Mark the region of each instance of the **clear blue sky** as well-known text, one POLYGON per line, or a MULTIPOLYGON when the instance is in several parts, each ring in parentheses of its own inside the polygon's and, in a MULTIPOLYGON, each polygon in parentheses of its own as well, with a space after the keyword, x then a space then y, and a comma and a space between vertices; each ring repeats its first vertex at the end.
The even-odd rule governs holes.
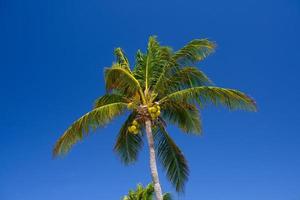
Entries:
MULTIPOLYGON (((225 1, 173 0, 136 1, 66 0, 27 1, 21 0, 0 0, 0 114, 0 200, 117 200, 138 182, 149 183, 148 153, 145 149, 140 156, 139 162, 131 166, 123 166, 112 149, 115 138, 123 118, 116 120, 110 125, 96 132, 74 148, 69 155, 61 159, 52 160, 51 151, 55 142, 71 122, 89 110, 95 98, 104 93, 103 68, 110 65, 113 60, 113 48, 120 46, 125 49, 131 60, 137 48, 144 48, 148 37, 153 34, 157 35, 162 43, 178 48, 193 38, 208 38, 217 42, 218 46, 217 51, 199 66, 219 86, 240 89, 255 98, 259 106, 259 113, 233 112, 218 108, 208 108, 203 111, 204 135, 200 137, 190 137, 182 134, 176 129, 169 127, 170 132, 187 157, 191 171, 185 194, 175 197, 182 200, 300 200, 300 119, 299 115, 300 107, 299 65, 300 53, 300 0, 229 0, 225 1)), ((164 191, 174 191, 166 179, 164 173, 159 171, 164 191)))

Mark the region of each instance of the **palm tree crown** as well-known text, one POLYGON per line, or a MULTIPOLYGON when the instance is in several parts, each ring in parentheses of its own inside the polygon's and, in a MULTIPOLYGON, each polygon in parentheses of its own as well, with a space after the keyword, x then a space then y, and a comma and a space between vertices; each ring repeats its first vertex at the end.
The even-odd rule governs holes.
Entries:
POLYGON ((160 45, 155 36, 150 36, 146 52, 138 51, 135 58, 135 66, 131 68, 128 60, 121 48, 115 49, 116 62, 110 67, 105 69, 105 74, 106 94, 96 100, 93 109, 84 115, 72 124, 59 139, 56 144, 53 152, 55 156, 61 154, 67 153, 73 145, 89 134, 90 129, 94 129, 104 126, 116 117, 127 112, 128 117, 122 126, 119 132, 114 149, 126 165, 137 160, 138 154, 143 145, 143 137, 145 134, 145 121, 150 121, 153 132, 154 144, 157 157, 166 171, 167 177, 178 191, 183 191, 185 183, 188 177, 189 169, 185 158, 181 151, 172 139, 166 129, 166 124, 169 123, 178 126, 184 133, 200 134, 202 130, 200 118, 200 109, 209 104, 216 105, 222 105, 232 110, 241 109, 252 111, 256 110, 255 102, 245 94, 237 90, 217 87, 215 87, 207 76, 194 65, 198 62, 201 61, 214 51, 215 47, 214 43, 206 39, 197 39, 193 40, 177 51, 173 51, 170 47, 160 45))

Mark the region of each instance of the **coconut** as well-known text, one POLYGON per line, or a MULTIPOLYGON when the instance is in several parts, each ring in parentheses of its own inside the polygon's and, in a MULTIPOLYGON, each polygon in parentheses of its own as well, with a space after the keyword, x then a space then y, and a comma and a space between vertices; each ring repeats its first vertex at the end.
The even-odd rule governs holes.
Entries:
POLYGON ((159 109, 156 113, 157 116, 159 116, 161 112, 160 111, 159 109))
POLYGON ((138 122, 135 120, 131 123, 136 126, 138 125, 138 122))
POLYGON ((156 106, 158 107, 156 107, 159 112, 160 110, 161 109, 159 105, 156 106))
POLYGON ((134 133, 135 130, 137 130, 137 128, 134 124, 133 126, 132 124, 131 129, 134 133))
POLYGON ((157 110, 156 106, 154 107, 152 107, 152 112, 155 113, 157 112, 157 110))

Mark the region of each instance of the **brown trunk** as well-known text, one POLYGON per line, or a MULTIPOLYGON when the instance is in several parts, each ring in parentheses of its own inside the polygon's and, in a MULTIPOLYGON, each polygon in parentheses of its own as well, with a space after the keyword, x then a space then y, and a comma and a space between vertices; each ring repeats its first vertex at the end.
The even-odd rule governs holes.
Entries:
POLYGON ((145 122, 146 128, 146 132, 148 141, 150 156, 150 166, 152 178, 153 184, 154 185, 155 195, 157 200, 163 200, 162 192, 161 187, 159 181, 158 170, 157 172, 156 158, 154 146, 154 142, 152 132, 151 126, 151 122, 152 121, 148 120, 145 122))

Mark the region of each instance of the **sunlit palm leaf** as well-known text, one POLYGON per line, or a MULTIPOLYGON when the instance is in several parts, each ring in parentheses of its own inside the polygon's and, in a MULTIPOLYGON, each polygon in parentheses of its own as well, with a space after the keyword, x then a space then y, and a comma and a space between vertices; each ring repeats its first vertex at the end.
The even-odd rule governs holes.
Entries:
POLYGON ((252 111, 256 111, 256 104, 254 100, 245 94, 239 91, 231 89, 227 89, 223 88, 206 86, 202 86, 200 87, 195 87, 178 91, 170 94, 160 100, 160 103, 164 104, 163 103, 169 100, 176 101, 191 101, 199 99, 202 104, 205 105, 212 103, 214 105, 222 105, 227 107, 232 110, 238 109, 242 109, 252 111))
POLYGON ((143 145, 142 136, 142 134, 133 134, 128 131, 128 127, 129 127, 136 116, 136 113, 131 113, 128 117, 124 124, 122 126, 119 132, 116 143, 114 147, 115 152, 119 155, 123 163, 128 164, 136 161, 138 156, 138 154, 143 145))
POLYGON ((133 71, 134 74, 141 84, 143 83, 143 89, 146 90, 144 89, 150 90, 155 84, 158 80, 164 69, 164 67, 171 63, 172 57, 172 53, 170 48, 165 46, 160 46, 155 36, 151 36, 148 43, 147 52, 146 54, 142 54, 139 50, 136 56, 136 65, 133 71))
POLYGON ((138 81, 133 75, 131 72, 125 69, 118 64, 114 64, 111 68, 107 68, 105 71, 105 77, 106 87, 108 91, 115 89, 119 91, 124 94, 128 93, 130 94, 134 94, 141 89, 138 81))
POLYGON ((128 59, 125 54, 121 48, 116 48, 114 51, 114 53, 116 57, 117 62, 120 66, 129 71, 130 71, 130 67, 128 59))
POLYGON ((163 126, 163 125, 160 124, 154 128, 154 138, 157 151, 158 158, 159 158, 165 170, 166 170, 167 176, 170 181, 174 186, 176 190, 176 191, 181 192, 184 190, 184 186, 188 178, 189 170, 186 159, 185 159, 183 154, 179 148, 172 139, 167 132, 163 126))
MULTIPOLYGON (((144 185, 138 184, 136 190, 130 190, 127 195, 123 197, 123 200, 153 200, 154 192, 154 188, 152 183, 150 184, 149 184, 145 187, 142 186, 144 185)), ((163 196, 163 200, 172 200, 172 197, 170 193, 164 193, 163 196)))
POLYGON ((97 108, 102 106, 108 104, 119 102, 129 103, 131 101, 128 98, 123 95, 119 94, 114 94, 114 93, 112 94, 106 94, 101 97, 97 99, 96 100, 94 104, 94 108, 97 108))
POLYGON ((173 71, 175 72, 169 74, 164 80, 159 82, 160 83, 155 86, 155 91, 159 92, 159 96, 161 96, 172 93, 173 92, 179 90, 196 86, 200 86, 207 85, 212 83, 210 79, 206 76, 204 72, 195 67, 184 67, 173 71))
POLYGON ((115 103, 109 104, 96 108, 84 115, 76 121, 71 125, 57 142, 54 148, 53 153, 54 156, 61 154, 67 153, 74 144, 83 139, 84 136, 88 135, 89 132, 91 128, 95 129, 104 125, 111 121, 114 118, 122 113, 127 108, 127 104, 122 102, 117 102, 119 103, 115 103))
POLYGON ((206 39, 195 39, 190 42, 185 46, 181 49, 175 52, 174 57, 174 59, 178 61, 180 63, 188 63, 200 61, 206 58, 209 54, 213 52, 216 44, 206 39))

